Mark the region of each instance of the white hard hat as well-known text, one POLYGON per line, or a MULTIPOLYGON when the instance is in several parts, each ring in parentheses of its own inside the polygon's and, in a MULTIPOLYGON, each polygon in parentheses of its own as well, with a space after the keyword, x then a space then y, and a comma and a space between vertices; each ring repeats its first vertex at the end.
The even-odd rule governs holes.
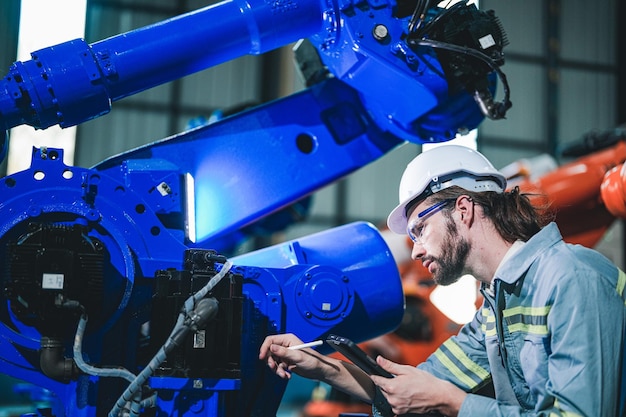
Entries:
POLYGON ((399 189, 399 204, 388 216, 387 223, 390 230, 398 234, 406 233, 407 222, 406 211, 407 205, 425 192, 424 198, 429 195, 455 185, 470 191, 495 191, 501 193, 506 189, 506 179, 504 175, 494 168, 492 164, 480 153, 470 148, 457 145, 443 145, 421 153, 408 164, 401 178, 399 189))

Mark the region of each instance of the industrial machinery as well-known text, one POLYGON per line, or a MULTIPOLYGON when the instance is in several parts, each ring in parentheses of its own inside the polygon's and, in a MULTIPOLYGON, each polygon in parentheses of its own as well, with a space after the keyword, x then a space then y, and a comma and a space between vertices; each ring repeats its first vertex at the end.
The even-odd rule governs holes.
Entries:
POLYGON ((290 331, 309 341, 334 332, 360 342, 394 330, 404 313, 404 296, 398 270, 387 246, 373 225, 357 222, 229 259, 222 253, 233 236, 406 142, 443 142, 476 127, 484 118, 502 119, 511 105, 505 76, 500 69, 506 37, 495 15, 462 2, 445 9, 430 0, 296 0, 281 2, 227 0, 193 12, 91 44, 78 39, 33 52, 31 60, 13 64, 0 84, 0 131, 24 124, 40 129, 73 126, 109 112, 113 101, 246 54, 260 54, 297 41, 296 56, 307 81, 306 90, 101 161, 91 168, 66 166, 61 149, 34 148, 30 169, 2 178, 0 209, 0 257, 2 261, 0 319, 0 371, 49 391, 55 401, 33 412, 45 416, 195 415, 214 416, 275 416, 286 385, 258 361, 258 347, 267 334, 290 331), (498 84, 503 86, 501 102, 495 99, 498 84))
POLYGON ((545 207, 553 213, 565 241, 594 248, 617 219, 626 219, 626 169, 623 165, 626 161, 626 129, 624 125, 605 131, 594 131, 586 133, 580 141, 576 141, 562 150, 562 157, 569 161, 542 173, 534 171, 532 161, 524 160, 517 161, 509 166, 502 168, 502 172, 509 177, 509 186, 519 186, 521 190, 535 196, 538 205, 545 207))

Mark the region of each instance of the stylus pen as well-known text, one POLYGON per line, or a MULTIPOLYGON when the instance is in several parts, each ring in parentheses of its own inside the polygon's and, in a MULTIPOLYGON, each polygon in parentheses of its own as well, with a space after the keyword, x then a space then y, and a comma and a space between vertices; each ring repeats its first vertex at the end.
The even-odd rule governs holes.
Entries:
POLYGON ((298 350, 310 347, 318 346, 322 344, 324 342, 321 340, 317 340, 310 342, 301 344, 288 347, 288 349, 293 350, 298 350))

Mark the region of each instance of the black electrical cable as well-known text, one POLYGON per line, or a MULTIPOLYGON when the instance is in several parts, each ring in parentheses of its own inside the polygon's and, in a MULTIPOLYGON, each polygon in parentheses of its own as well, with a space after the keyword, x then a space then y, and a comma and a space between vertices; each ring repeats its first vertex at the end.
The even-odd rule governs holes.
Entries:
MULTIPOLYGON (((446 9, 426 24, 418 31, 417 28, 413 36, 422 37, 422 34, 432 31, 435 26, 445 17, 455 12, 459 9, 467 6, 466 2, 459 2, 446 9)), ((411 31, 408 32, 411 33, 411 31)))
POLYGON ((437 49, 442 49, 457 53, 471 56, 484 62, 496 73, 502 82, 504 93, 504 97, 501 103, 498 104, 497 113, 503 117, 505 112, 511 107, 510 92, 508 82, 505 74, 500 69, 498 65, 487 55, 475 49, 470 48, 439 41, 424 39, 411 39, 408 41, 411 45, 418 46, 425 46, 437 49))
POLYGON ((422 23, 425 16, 426 12, 429 8, 430 0, 418 0, 415 7, 414 11, 408 24, 408 29, 409 33, 411 33, 418 30, 422 23))

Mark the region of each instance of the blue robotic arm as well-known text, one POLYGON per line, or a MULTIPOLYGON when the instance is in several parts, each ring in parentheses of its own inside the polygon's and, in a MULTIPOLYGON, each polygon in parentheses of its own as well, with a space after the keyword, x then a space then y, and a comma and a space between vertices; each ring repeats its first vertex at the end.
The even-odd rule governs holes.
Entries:
POLYGON ((228 260, 221 252, 232 235, 371 162, 405 141, 442 142, 478 125, 484 117, 501 118, 509 107, 506 80, 499 70, 505 38, 493 15, 464 4, 443 10, 426 1, 370 2, 225 2, 93 44, 75 40, 35 52, 31 61, 15 63, 0 84, 0 125, 4 130, 25 123, 41 130, 52 125, 72 126, 109 112, 113 101, 245 54, 259 54, 306 37, 296 50, 309 87, 299 93, 112 157, 91 168, 65 166, 60 149, 34 148, 30 169, 3 178, 0 212, 0 257, 4 266, 0 326, 2 371, 51 391, 58 400, 46 415, 67 416, 120 415, 127 407, 133 415, 267 416, 275 414, 285 386, 257 360, 258 346, 268 333, 293 332, 308 341, 335 332, 361 342, 394 329, 403 315, 403 297, 400 279, 391 253, 374 227, 357 222, 228 260), (492 99, 497 73, 505 86, 505 99, 499 104, 492 99))
POLYGON ((79 39, 34 52, 30 61, 15 63, 0 85, 0 127, 7 129, 24 123, 41 129, 57 124, 63 127, 72 126, 107 113, 114 101, 246 54, 260 54, 307 37, 316 48, 331 74, 356 89, 368 113, 384 130, 408 141, 444 141, 478 125, 484 116, 503 117, 509 104, 507 94, 498 114, 484 79, 503 63, 502 49, 506 43, 506 37, 493 14, 481 12, 462 3, 447 10, 429 6, 430 0, 402 0, 398 2, 375 0, 347 0, 328 2, 313 0, 273 3, 258 1, 226 1, 166 21, 91 44, 79 39), (481 102, 482 114, 466 100, 473 95, 481 102), (432 53, 433 48, 441 51, 439 56, 432 53), (425 130, 428 119, 434 122, 425 130))

